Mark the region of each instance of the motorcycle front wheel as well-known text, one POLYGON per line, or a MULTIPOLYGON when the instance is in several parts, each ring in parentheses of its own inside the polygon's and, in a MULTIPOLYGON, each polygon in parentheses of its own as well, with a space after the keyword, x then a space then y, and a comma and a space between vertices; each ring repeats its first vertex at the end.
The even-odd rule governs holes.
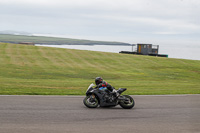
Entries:
POLYGON ((119 103, 120 106, 125 109, 130 109, 134 107, 135 103, 134 99, 130 96, 128 95, 123 95, 122 97, 127 100, 121 100, 119 103))
POLYGON ((84 105, 89 108, 94 108, 98 107, 99 103, 97 98, 93 95, 88 95, 90 96, 86 96, 83 101, 84 105))

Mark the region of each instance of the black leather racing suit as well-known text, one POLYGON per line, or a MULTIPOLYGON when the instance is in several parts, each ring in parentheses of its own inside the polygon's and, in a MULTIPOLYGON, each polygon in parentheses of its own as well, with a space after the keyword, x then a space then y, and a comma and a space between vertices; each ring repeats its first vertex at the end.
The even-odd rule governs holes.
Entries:
POLYGON ((105 81, 104 81, 98 85, 97 86, 98 88, 105 87, 111 92, 112 92, 114 88, 109 84, 105 81))

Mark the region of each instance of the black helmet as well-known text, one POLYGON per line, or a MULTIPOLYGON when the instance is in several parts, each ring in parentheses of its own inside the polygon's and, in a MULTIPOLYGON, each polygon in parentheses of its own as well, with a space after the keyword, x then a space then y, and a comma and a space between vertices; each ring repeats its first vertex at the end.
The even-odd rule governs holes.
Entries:
POLYGON ((103 82, 103 79, 100 77, 96 77, 95 81, 96 85, 98 85, 103 82))

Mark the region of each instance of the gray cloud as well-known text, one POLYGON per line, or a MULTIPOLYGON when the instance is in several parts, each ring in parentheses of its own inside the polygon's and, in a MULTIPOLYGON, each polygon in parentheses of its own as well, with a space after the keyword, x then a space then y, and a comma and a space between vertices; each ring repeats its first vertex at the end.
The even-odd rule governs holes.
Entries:
POLYGON ((117 41, 131 42, 132 38, 135 41, 142 39, 148 41, 152 38, 157 39, 169 38, 175 36, 181 40, 200 35, 200 19, 199 15, 200 11, 199 7, 200 3, 198 0, 126 0, 75 0, 71 1, 67 0, 7 0, 0 0, 0 16, 1 20, 0 25, 0 30, 15 30, 35 33, 52 34, 64 34, 69 36, 89 39, 110 40, 117 38, 117 41))

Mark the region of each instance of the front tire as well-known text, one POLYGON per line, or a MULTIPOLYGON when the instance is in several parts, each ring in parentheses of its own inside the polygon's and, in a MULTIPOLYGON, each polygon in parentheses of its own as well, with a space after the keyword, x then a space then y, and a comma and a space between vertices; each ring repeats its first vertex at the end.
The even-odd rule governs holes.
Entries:
POLYGON ((119 103, 120 106, 125 109, 130 109, 134 107, 135 103, 134 99, 130 96, 128 95, 124 95, 121 97, 124 97, 128 100, 121 100, 119 103))
POLYGON ((98 107, 99 103, 97 98, 92 96, 93 95, 88 95, 90 96, 86 96, 83 101, 84 105, 89 108, 94 108, 98 107))

